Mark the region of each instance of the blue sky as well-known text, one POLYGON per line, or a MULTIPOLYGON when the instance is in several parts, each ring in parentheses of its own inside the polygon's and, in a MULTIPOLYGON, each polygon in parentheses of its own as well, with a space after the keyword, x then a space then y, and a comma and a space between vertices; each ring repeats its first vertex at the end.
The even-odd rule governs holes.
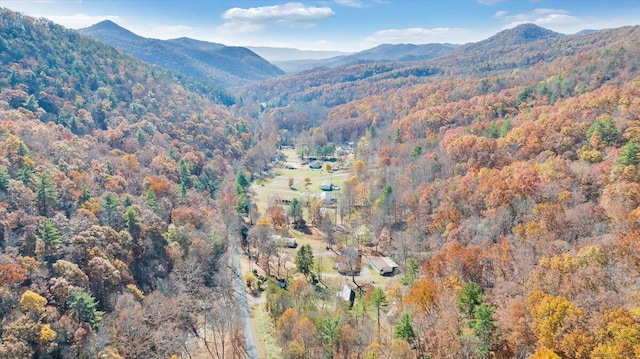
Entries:
POLYGON ((561 0, 354 0, 275 1, 271 0, 138 0, 120 1, 98 0, 0 0, 0 6, 33 16, 46 18, 71 28, 82 28, 103 20, 109 19, 141 36, 166 39, 184 36, 227 45, 289 47, 307 50, 359 51, 385 43, 454 43, 461 44, 482 40, 504 29, 529 22, 566 34, 574 33, 583 29, 598 29, 640 24, 640 0, 581 1, 561 0))

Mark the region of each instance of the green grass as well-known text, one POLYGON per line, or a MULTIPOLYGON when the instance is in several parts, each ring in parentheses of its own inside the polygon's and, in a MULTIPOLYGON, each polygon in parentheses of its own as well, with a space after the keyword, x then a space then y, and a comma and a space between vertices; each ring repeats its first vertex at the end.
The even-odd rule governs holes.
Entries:
MULTIPOLYGON (((300 166, 300 160, 296 155, 294 150, 285 150, 284 153, 287 157, 287 162, 300 167, 295 169, 279 168, 274 168, 271 173, 272 177, 262 180, 254 182, 251 187, 255 194, 252 199, 256 204, 260 213, 264 214, 268 206, 269 197, 276 195, 281 199, 286 200, 291 200, 295 198, 306 200, 307 196, 321 193, 322 191, 319 187, 322 182, 326 180, 331 180, 333 184, 343 187, 345 180, 349 178, 349 172, 345 170, 341 170, 331 173, 321 170, 314 170, 307 167, 309 166, 300 166), (288 187, 289 178, 294 178, 293 189, 288 187), (305 187, 304 179, 308 177, 310 180, 309 187, 305 187)), ((336 191, 336 195, 340 196, 340 191, 336 191)))
POLYGON ((253 321, 256 334, 256 338, 258 342, 258 349, 260 358, 273 359, 283 359, 282 355, 280 354, 280 350, 275 337, 276 333, 276 330, 270 318, 263 305, 258 305, 251 308, 253 321))
POLYGON ((321 273, 333 274, 337 274, 338 273, 336 269, 334 269, 335 261, 335 257, 330 257, 324 256, 322 257, 318 257, 314 258, 314 262, 316 263, 319 268, 321 273))

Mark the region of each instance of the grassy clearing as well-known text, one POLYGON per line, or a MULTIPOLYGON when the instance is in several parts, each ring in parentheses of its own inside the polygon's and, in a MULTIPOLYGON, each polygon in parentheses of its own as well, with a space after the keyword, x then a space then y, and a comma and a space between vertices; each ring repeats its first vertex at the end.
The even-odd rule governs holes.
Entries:
POLYGON ((314 259, 317 266, 320 272, 326 274, 338 274, 337 270, 335 268, 334 270, 335 262, 335 257, 327 256, 320 256, 322 257, 317 257, 314 259))
POLYGON ((265 309, 263 305, 255 305, 251 309, 254 327, 256 333, 259 357, 267 359, 283 359, 282 355, 280 354, 280 350, 275 337, 276 331, 272 321, 265 309))
MULTIPOLYGON (((291 200, 295 198, 302 199, 306 199, 323 192, 319 187, 322 182, 326 180, 331 180, 333 184, 344 187, 344 182, 349 176, 349 172, 345 170, 341 170, 330 173, 326 171, 318 169, 311 169, 307 166, 301 166, 299 156, 298 158, 294 150, 289 149, 282 152, 286 157, 286 164, 293 166, 295 169, 283 168, 274 168, 271 173, 271 178, 265 178, 254 182, 251 188, 254 193, 253 200, 256 204, 260 213, 265 213, 268 203, 269 197, 277 195, 281 200, 291 200), (289 189, 289 178, 293 178, 293 186, 289 189), (305 177, 310 179, 309 185, 305 187, 305 177)), ((340 192, 336 190, 335 194, 339 196, 340 192)), ((333 166, 338 165, 335 163, 329 163, 333 166)))

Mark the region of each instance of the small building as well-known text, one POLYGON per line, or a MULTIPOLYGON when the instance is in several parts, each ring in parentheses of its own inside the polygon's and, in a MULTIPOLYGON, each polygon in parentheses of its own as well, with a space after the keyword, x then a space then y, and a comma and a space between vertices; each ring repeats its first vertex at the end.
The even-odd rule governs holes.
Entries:
POLYGON ((320 185, 320 189, 324 191, 331 191, 333 190, 333 186, 331 181, 329 180, 324 180, 320 185))
POLYGON ((322 162, 318 161, 314 161, 308 166, 312 169, 321 169, 322 167, 322 162))
POLYGON ((274 242, 276 242, 278 246, 283 247, 293 248, 297 248, 298 244, 294 238, 284 237, 283 237, 279 235, 272 235, 271 238, 274 242))
POLYGON ((337 199, 336 198, 335 194, 327 192, 322 192, 320 195, 320 199, 323 205, 328 205, 335 204, 337 199))
POLYGON ((380 275, 387 276, 394 276, 398 271, 399 265, 390 258, 386 257, 372 257, 369 262, 369 266, 373 269, 377 271, 380 275))
POLYGON ((353 306, 355 299, 355 292, 351 287, 349 284, 345 284, 342 290, 337 292, 337 297, 346 302, 349 302, 350 307, 353 306))

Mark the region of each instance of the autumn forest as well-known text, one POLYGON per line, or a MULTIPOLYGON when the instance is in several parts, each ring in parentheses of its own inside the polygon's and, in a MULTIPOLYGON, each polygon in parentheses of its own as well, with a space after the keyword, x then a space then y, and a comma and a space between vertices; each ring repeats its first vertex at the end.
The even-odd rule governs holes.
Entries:
POLYGON ((110 46, 53 23, 0 8, 0 358, 251 358, 239 296, 260 296, 275 343, 273 358, 640 358, 640 27, 628 27, 578 35, 563 35, 527 24, 425 61, 369 62, 309 70, 231 88, 150 65, 110 46), (352 228, 365 228, 369 238, 351 249, 382 254, 398 263, 398 275, 373 282, 344 276, 356 291, 352 306, 338 302, 330 280, 320 278, 309 246, 296 248, 295 276, 258 273, 250 281, 231 264, 238 257, 251 259, 252 246, 267 263, 278 256, 271 238, 308 231, 330 251, 349 246, 357 231, 352 228), (342 165, 346 174, 329 217, 302 196, 293 203, 271 200, 266 211, 258 210, 252 186, 284 148, 330 157, 338 147, 350 148, 352 156, 342 165))

